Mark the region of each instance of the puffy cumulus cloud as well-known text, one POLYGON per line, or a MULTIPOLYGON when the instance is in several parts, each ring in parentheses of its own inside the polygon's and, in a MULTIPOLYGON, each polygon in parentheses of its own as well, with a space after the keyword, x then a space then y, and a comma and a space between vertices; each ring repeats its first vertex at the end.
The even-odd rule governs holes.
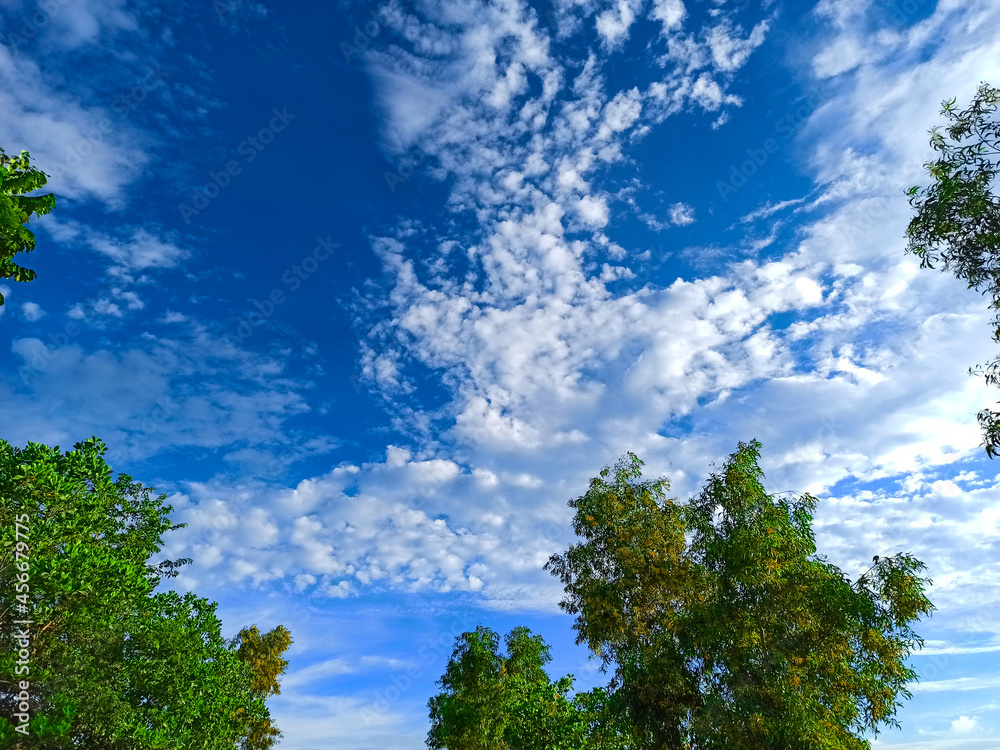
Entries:
POLYGON ((951 722, 951 730, 956 733, 963 734, 970 733, 980 728, 976 718, 972 718, 963 715, 951 722))
MULTIPOLYGON (((566 214, 574 213, 581 196, 590 192, 590 180, 623 159, 622 144, 646 134, 650 125, 692 103, 723 114, 725 107, 740 104, 740 98, 728 93, 730 67, 718 79, 688 75, 687 61, 668 61, 665 79, 641 86, 628 84, 619 91, 608 91, 602 71, 608 60, 594 53, 582 62, 553 54, 549 27, 540 24, 537 12, 523 2, 490 3, 479 0, 471 5, 449 3, 412 9, 393 4, 380 17, 385 19, 387 37, 399 43, 366 50, 363 55, 375 85, 375 95, 385 116, 382 132, 385 147, 408 163, 407 149, 419 150, 427 176, 449 181, 451 209, 475 214, 484 233, 514 205, 522 210, 546 200, 558 201, 566 214), (442 40, 428 48, 425 40, 442 40)), ((623 3, 596 13, 607 39, 618 39, 625 21, 639 23, 642 4, 623 3)), ((597 11, 594 5, 560 5, 560 16, 586 18, 597 11)), ((707 30, 691 34, 707 65, 711 59, 707 30)), ((671 20, 684 8, 667 2, 661 9, 671 20)), ((667 47, 671 40, 657 42, 667 47)))
MULTIPOLYGON (((730 289, 717 277, 712 284, 678 282, 656 304, 655 318, 628 301, 592 320, 579 352, 628 348, 640 353, 602 368, 600 357, 587 364, 607 387, 568 387, 561 393, 536 376, 550 373, 554 360, 534 369, 523 356, 489 377, 491 396, 469 397, 449 436, 467 458, 461 462, 390 445, 382 462, 342 466, 292 487, 192 485, 170 500, 189 529, 170 535, 181 543, 163 554, 195 557, 184 585, 220 587, 242 581, 293 580, 297 589, 326 597, 353 596, 369 585, 403 590, 479 592, 488 606, 553 609, 561 591, 540 566, 570 541, 568 498, 579 496, 598 469, 631 448, 647 461, 646 475, 671 478, 671 496, 687 498, 698 492, 711 466, 736 449, 736 441, 758 437, 764 445, 761 461, 770 491, 811 492, 821 498, 815 522, 820 550, 855 577, 875 553, 913 552, 935 570, 936 628, 996 630, 984 615, 1000 605, 990 550, 1000 539, 997 511, 1000 486, 965 469, 978 438, 975 427, 962 421, 988 389, 948 364, 981 351, 966 351, 969 320, 947 320, 945 329, 926 327, 909 351, 840 350, 828 373, 801 371, 779 332, 758 328, 768 312, 757 299, 788 305, 816 304, 815 293, 801 290, 796 273, 771 271, 763 277, 786 293, 730 289), (891 488, 845 492, 831 489, 848 476, 861 483, 893 479, 891 488), (668 425, 680 414, 692 420, 693 430, 676 436, 668 425), (632 346, 625 330, 641 325, 649 343, 632 346), (888 374, 892 362, 892 377, 858 378, 847 365, 888 374), (871 422, 873 412, 890 416, 871 422)), ((528 319, 493 326, 483 340, 506 352, 513 341, 535 344, 556 319, 532 326, 528 319)))
MULTIPOLYGON (((163 553, 167 558, 191 555, 196 563, 183 569, 177 584, 189 587, 224 588, 240 582, 255 584, 288 577, 298 590, 333 598, 354 597, 361 586, 388 585, 413 591, 479 591, 507 578, 505 570, 529 577, 554 549, 552 540, 528 539, 548 524, 551 538, 558 534, 545 511, 512 514, 511 509, 527 507, 525 500, 543 484, 541 479, 526 473, 494 472, 479 467, 472 473, 447 460, 411 458, 409 451, 390 446, 385 461, 357 466, 343 464, 326 475, 303 481, 292 489, 248 485, 239 487, 191 483, 169 497, 178 521, 190 525, 168 536, 163 553), (488 495, 489 503, 469 503, 469 494, 488 495), (488 475, 493 481, 479 481, 488 475)), ((534 592, 535 605, 545 608, 550 604, 534 592)))
POLYGON ((651 16, 661 22, 662 26, 662 33, 666 35, 680 27, 687 13, 686 9, 682 0, 654 0, 651 16))
POLYGON ((578 210, 581 220, 587 225, 599 228, 607 225, 609 216, 607 204, 604 198, 597 198, 590 196, 585 196, 578 202, 578 210))
MULTIPOLYGON (((430 413, 417 404, 396 411, 419 445, 435 445, 420 460, 463 458, 454 480, 477 489, 459 510, 445 492, 417 504, 383 490, 363 496, 400 547, 413 538, 412 554, 392 559, 361 524, 350 533, 367 544, 336 558, 345 566, 369 559, 366 580, 476 591, 495 604, 527 597, 552 605, 552 588, 534 565, 539 533, 509 510, 530 508, 566 530, 565 500, 578 495, 600 468, 632 449, 647 461, 648 474, 670 476, 677 496, 698 492, 711 466, 735 450, 737 441, 758 437, 769 488, 820 495, 821 547, 854 576, 878 549, 906 548, 953 576, 938 580, 940 600, 954 605, 942 628, 968 624, 977 604, 998 601, 985 552, 962 559, 966 534, 984 551, 994 542, 996 490, 992 476, 970 496, 967 472, 978 456, 975 412, 989 402, 989 389, 953 363, 989 360, 988 315, 977 295, 962 296, 960 281, 919 271, 913 258, 903 258, 900 235, 908 216, 905 201, 893 200, 902 172, 915 175, 925 158, 924 133, 899 138, 914 122, 935 121, 928 104, 955 81, 989 78, 985 54, 967 54, 997 43, 961 25, 939 26, 950 43, 907 76, 891 69, 868 73, 812 114, 806 128, 819 197, 764 204, 744 218, 763 223, 793 205, 804 225, 777 260, 727 259, 699 278, 611 294, 606 285, 626 279, 625 266, 602 262, 611 215, 587 225, 582 218, 605 194, 596 191, 601 164, 624 160, 625 133, 691 101, 717 111, 737 102, 724 89, 725 76, 766 33, 763 25, 746 37, 719 23, 700 35, 720 78, 690 72, 694 55, 676 59, 669 85, 608 91, 595 56, 574 77, 549 56, 525 75, 572 82, 554 99, 511 98, 511 111, 531 105, 529 119, 502 121, 484 105, 461 100, 438 128, 416 137, 454 182, 449 209, 476 219, 477 234, 463 237, 463 272, 435 229, 423 227, 373 242, 391 284, 380 319, 362 345, 373 361, 391 351, 390 382, 405 386, 412 365, 433 368, 453 395, 450 403, 430 413), (860 483, 899 482, 898 491, 844 490, 837 484, 851 478, 860 483), (618 113, 636 117, 621 131, 600 127, 615 100, 618 113), (501 572, 492 546, 530 550, 501 572), (406 253, 425 246, 436 248, 432 264, 415 264, 406 253), (507 476, 536 476, 541 483, 524 495, 507 476), (853 145, 883 138, 885 149, 862 157, 853 145), (926 484, 906 482, 920 471, 934 476, 926 484), (843 131, 824 128, 831 118, 848 125, 843 131), (777 328, 776 313, 794 320, 777 328), (449 151, 437 140, 447 131, 449 151)), ((335 557, 324 551, 337 537, 316 509, 317 561, 335 557)), ((507 8, 508 27, 541 33, 519 10, 507 8)), ((519 61, 516 44, 498 51, 498 72, 519 61)), ((501 73, 481 84, 454 84, 451 90, 492 91, 501 73)), ((335 495, 328 502, 342 515, 352 502, 335 495)), ((401 470, 402 453, 385 462, 401 470)))
POLYGON ((620 92, 606 105, 604 118, 597 135, 598 139, 605 140, 613 133, 624 131, 632 125, 640 116, 642 107, 641 96, 637 87, 625 92, 620 92))
POLYGON ((724 94, 718 82, 713 79, 708 73, 702 73, 694 82, 690 94, 690 99, 707 111, 717 111, 725 104, 741 104, 740 98, 734 95, 724 94))
POLYGON ((673 224, 680 226, 688 225, 695 222, 693 206, 683 203, 675 203, 670 208, 670 219, 673 224))
POLYGON ((636 13, 640 12, 643 4, 641 0, 617 0, 616 5, 596 16, 595 27, 602 41, 607 47, 612 48, 619 46, 627 39, 630 27, 635 19, 636 13))
POLYGON ((742 67, 752 52, 764 42, 765 36, 770 27, 769 21, 764 20, 755 25, 747 38, 739 38, 742 31, 740 26, 733 27, 727 21, 712 28, 707 35, 707 41, 716 67, 722 71, 731 71, 742 67))

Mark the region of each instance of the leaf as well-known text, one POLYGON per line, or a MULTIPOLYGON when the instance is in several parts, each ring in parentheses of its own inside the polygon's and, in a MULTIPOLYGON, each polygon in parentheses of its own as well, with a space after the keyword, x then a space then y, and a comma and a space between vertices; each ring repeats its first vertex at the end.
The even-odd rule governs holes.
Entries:
MULTIPOLYGON (((33 637, 32 684, 40 689, 40 714, 54 731, 64 731, 67 711, 75 711, 67 736, 80 746, 92 746, 91 737, 142 737, 147 748, 198 747, 207 750, 231 750, 239 742, 243 750, 270 748, 279 732, 272 725, 258 682, 277 688, 277 676, 287 663, 274 661, 291 636, 280 626, 260 639, 267 668, 261 675, 223 639, 215 605, 190 593, 165 592, 153 595, 160 568, 147 562, 161 548, 163 532, 172 529, 164 499, 123 474, 116 479, 102 457, 107 448, 93 437, 64 452, 34 442, 20 450, 0 439, 0 551, 14 545, 14 518, 26 513, 31 520, 33 612, 38 623, 33 637)), ((0 571, 0 611, 14 604, 13 565, 0 571)), ((1 657, 10 655, 11 633, 3 632, 1 657)), ((0 682, 4 702, 11 703, 10 683, 0 682)), ((0 658, 0 669, 12 668, 10 658, 0 658)), ((173 567, 185 561, 167 561, 173 567)))
MULTIPOLYGON (((643 739, 633 747, 721 747, 743 750, 780 746, 807 746, 862 747, 860 733, 892 718, 892 700, 881 714, 860 726, 851 706, 880 700, 901 690, 904 683, 891 681, 901 668, 901 644, 909 622, 933 608, 920 592, 923 581, 903 577, 873 594, 854 592, 837 568, 817 558, 810 522, 817 500, 807 493, 796 501, 775 500, 761 486, 760 442, 741 443, 720 473, 712 474, 701 495, 682 505, 665 497, 668 480, 641 481, 639 472, 618 471, 615 485, 594 479, 587 494, 568 503, 577 513, 574 527, 585 537, 563 555, 554 555, 545 567, 564 582, 566 596, 560 607, 576 616, 577 639, 616 670, 607 692, 614 698, 613 718, 630 734, 643 739), (579 523, 587 515, 601 521, 593 526, 579 523), (885 612, 897 612, 892 623, 885 619, 885 612), (911 609, 900 608, 910 600, 919 604, 911 609), (746 716, 757 717, 748 729, 746 716)), ((638 464, 634 454, 627 454, 619 465, 638 464)))
MULTIPOLYGON (((953 122, 947 129, 948 140, 939 132, 940 125, 931 129, 931 147, 940 154, 940 158, 924 165, 935 182, 918 198, 915 188, 908 192, 916 213, 907 226, 908 243, 905 252, 921 256, 921 268, 934 268, 942 260, 944 270, 949 270, 973 288, 991 292, 995 302, 1000 302, 1000 276, 996 272, 1000 256, 1000 197, 989 187, 997 185, 1000 167, 996 162, 997 149, 995 135, 1000 127, 997 110, 1000 99, 1000 90, 983 82, 968 110, 955 114, 951 111, 958 97, 943 103, 943 111, 953 122)), ((1000 429, 995 429, 989 419, 981 420, 983 446, 991 459, 1000 454, 1000 429)))
MULTIPOLYGON (((34 234, 22 225, 27 223, 33 213, 40 216, 48 213, 56 206, 53 194, 39 196, 27 194, 46 185, 47 176, 30 165, 29 153, 22 151, 20 157, 9 157, 0 148, 0 278, 10 278, 18 282, 27 282, 35 279, 35 272, 17 265, 12 259, 17 253, 33 251, 35 244, 34 234)), ((4 304, 4 297, 0 294, 0 305, 4 304)))

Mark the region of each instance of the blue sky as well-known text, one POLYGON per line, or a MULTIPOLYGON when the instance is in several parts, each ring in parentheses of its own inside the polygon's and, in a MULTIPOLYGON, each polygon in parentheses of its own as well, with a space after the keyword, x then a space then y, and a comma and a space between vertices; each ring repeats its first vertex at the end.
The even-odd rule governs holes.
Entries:
POLYGON ((33 440, 66 447, 93 434, 107 441, 111 465, 168 494, 181 530, 168 534, 164 556, 195 558, 170 585, 217 601, 227 637, 246 625, 289 627, 295 639, 281 693, 268 702, 288 748, 422 748, 428 727, 426 706, 458 634, 484 623, 500 633, 526 625, 552 645, 551 676, 573 673, 581 690, 606 683, 557 606, 563 591, 541 565, 573 541, 568 505, 601 469, 632 449, 685 500, 742 441, 759 438, 768 491, 815 494, 818 549, 855 578, 875 555, 906 550, 927 563, 937 613, 916 628, 928 645, 912 662, 923 680, 876 747, 934 750, 1000 747, 998 476, 982 449, 975 413, 997 401, 996 392, 966 370, 995 357, 986 299, 949 274, 925 270, 904 252, 908 186, 924 183, 928 133, 945 98, 969 102, 979 81, 1000 82, 1000 1, 821 0, 818 4, 676 0, 326 4, 309 10, 250 0, 198 4, 113 0, 0 1, 0 143, 9 153, 27 149, 57 195, 57 210, 36 222, 35 283, 5 285, 0 318, 0 435, 18 446, 33 440))

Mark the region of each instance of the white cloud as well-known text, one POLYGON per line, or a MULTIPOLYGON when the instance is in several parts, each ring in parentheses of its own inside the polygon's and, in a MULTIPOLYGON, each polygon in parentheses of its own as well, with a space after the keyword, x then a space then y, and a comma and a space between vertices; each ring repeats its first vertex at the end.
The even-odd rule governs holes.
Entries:
POLYGON ((0 128, 5 134, 5 148, 12 153, 24 149, 30 152, 34 163, 50 175, 47 188, 58 194, 74 199, 98 198, 116 209, 124 204, 124 188, 137 177, 149 160, 147 149, 149 138, 133 127, 109 118, 110 112, 97 108, 88 108, 66 93, 53 89, 39 66, 27 56, 13 54, 6 46, 0 45, 0 128), (113 126, 114 139, 110 139, 105 131, 113 126), (100 124, 106 120, 104 131, 100 124))
POLYGON ((953 732, 965 734, 973 731, 979 728, 978 724, 975 718, 971 718, 964 715, 953 721, 952 720, 951 728, 953 732))
POLYGON ((986 676, 984 677, 966 677, 944 680, 911 683, 906 686, 912 692, 970 691, 1000 688, 1000 677, 994 676, 986 676))
POLYGON ((585 196, 578 202, 578 212, 583 222, 591 226, 600 227, 607 225, 609 217, 608 207, 604 198, 596 198, 589 196, 585 196))
POLYGON ((92 248, 114 260, 117 265, 111 270, 118 269, 118 273, 171 268, 187 257, 189 253, 172 242, 164 240, 142 227, 135 227, 130 230, 130 236, 123 238, 114 238, 105 234, 89 233, 87 241, 92 248))
POLYGON ((832 24, 839 28, 843 28, 850 22, 858 20, 869 6, 869 0, 820 0, 812 10, 816 15, 830 20, 832 24))
POLYGON ((636 17, 636 13, 641 11, 642 5, 642 0, 616 0, 613 8, 606 10, 598 15, 595 23, 597 32, 606 46, 612 48, 621 45, 628 36, 629 29, 636 17))
POLYGON ((661 21, 662 25, 662 33, 666 35, 670 32, 680 27, 687 13, 682 0, 654 0, 651 17, 661 21))
POLYGON ((823 48, 813 59, 813 66, 815 74, 820 79, 832 77, 853 70, 865 60, 865 50, 860 40, 853 36, 842 36, 831 44, 826 44, 823 48))
MULTIPOLYGON (((100 435, 118 459, 147 457, 167 448, 240 446, 251 444, 278 454, 287 438, 282 427, 284 420, 309 410, 300 392, 308 386, 282 375, 286 363, 251 354, 195 325, 171 338, 148 335, 131 347, 86 349, 75 337, 81 335, 79 326, 60 345, 35 338, 15 338, 10 347, 20 362, 3 397, 11 413, 23 414, 4 437, 16 445, 33 440, 55 445, 73 444, 81 433, 100 435)), ((269 453, 257 456, 256 469, 264 470, 277 461, 284 464, 311 451, 300 445, 279 459, 269 453)), ((270 538, 261 518, 256 532, 270 538)))
POLYGON ((732 95, 724 95, 720 85, 707 74, 703 72, 695 82, 690 95, 695 102, 708 111, 716 111, 725 103, 739 104, 739 98, 732 95))
POLYGON ((799 198, 776 202, 778 203, 767 202, 757 209, 745 215, 739 219, 739 223, 750 223, 757 220, 768 218, 774 214, 794 205, 799 205, 806 200, 803 198, 799 198))
MULTIPOLYGON (((646 102, 670 99, 667 86, 637 100, 631 86, 605 94, 598 61, 592 57, 541 130, 507 140, 487 114, 473 107, 460 109, 466 135, 450 129, 448 151, 429 133, 429 153, 440 153, 457 185, 451 206, 480 220, 481 239, 467 244, 469 257, 482 264, 474 286, 449 281, 446 268, 426 274, 402 254, 414 237, 375 242, 391 283, 390 318, 365 344, 373 353, 392 351, 393 377, 403 384, 412 362, 439 370, 453 393, 452 403, 434 417, 453 420, 450 430, 434 436, 492 460, 463 468, 470 477, 502 477, 561 440, 574 440, 572 457, 560 461, 560 488, 571 473, 578 488, 600 467, 630 448, 656 462, 649 473, 667 473, 684 492, 696 492, 709 464, 734 450, 737 439, 760 436, 775 488, 825 493, 847 475, 866 481, 932 468, 943 471, 907 522, 897 525, 938 564, 961 566, 948 549, 967 527, 941 525, 938 517, 956 497, 945 466, 974 456, 978 439, 971 417, 987 391, 948 362, 988 353, 988 342, 975 343, 965 334, 987 318, 974 298, 960 311, 950 301, 958 286, 941 276, 916 273, 912 259, 902 259, 898 227, 905 225, 908 206, 871 195, 892 196, 904 160, 923 161, 912 139, 860 164, 847 148, 854 138, 871 139, 870 126, 887 124, 881 113, 901 101, 927 102, 915 92, 872 96, 874 90, 895 91, 893 77, 865 79, 865 92, 846 89, 817 113, 805 133, 819 142, 812 168, 829 206, 822 217, 804 226, 779 260, 762 263, 747 259, 700 279, 679 280, 667 288, 611 295, 603 286, 628 277, 627 267, 588 258, 609 249, 607 200, 591 193, 601 153, 593 125, 614 100, 643 103, 630 128, 655 118, 646 102), (505 168, 525 176, 500 201, 475 188, 479 176, 505 168), (524 165, 530 153, 557 169, 530 184, 524 165), (891 321, 898 338, 875 344, 866 333, 878 321, 891 321), (785 331, 766 324, 774 312, 801 312, 803 320, 785 331), (682 439, 664 437, 665 425, 685 416, 695 425, 682 439), (818 124, 842 107, 847 131, 819 131, 818 124), (588 218, 596 232, 586 241, 570 237, 573 220, 588 218), (953 310, 955 318, 927 320, 941 309, 953 310), (392 331, 406 331, 406 346, 392 331), (927 359, 932 341, 940 351, 927 359), (478 161, 478 148, 492 156, 478 161)), ((493 499, 459 513, 445 494, 424 499, 415 528, 432 523, 431 508, 448 516, 437 532, 444 547, 457 550, 459 528, 468 528, 477 545, 460 584, 470 590, 481 580, 486 599, 498 606, 530 591, 544 600, 544 576, 526 581, 498 575, 486 542, 521 548, 538 535, 478 510, 497 505, 493 499)), ((823 542, 843 564, 871 558, 866 549, 888 544, 885 522, 898 512, 831 496, 825 499, 823 542), (845 506, 868 537, 835 526, 845 506)), ((369 573, 421 585, 453 586, 445 560, 424 556, 418 543, 412 557, 369 573)), ((762 41, 766 25, 744 38, 717 24, 712 53, 721 72, 733 69, 762 41)), ((740 101, 705 71, 687 84, 685 96, 712 111, 740 101)), ((817 206, 799 199, 766 204, 745 217, 747 222, 801 205, 800 217, 817 206)), ((974 502, 979 534, 988 541, 997 523, 982 511, 991 502, 986 494, 974 502)), ((946 596, 967 603, 972 600, 963 578, 940 584, 946 596)), ((621 148, 625 131, 608 128, 607 140, 621 148)), ((1000 602, 1000 592, 979 589, 975 599, 1000 602)), ((418 427, 421 412, 409 413, 397 423, 418 427)), ((500 479, 487 491, 513 495, 500 479)), ((565 497, 544 508, 558 518, 565 497)), ((543 472, 543 484, 558 481, 543 472)), ((692 58, 677 61, 681 72, 692 58)))
POLYGON ((93 0, 87 3, 52 3, 40 7, 37 13, 25 17, 26 24, 39 33, 40 43, 72 49, 97 43, 101 37, 110 38, 122 31, 134 31, 139 27, 136 15, 125 10, 126 0, 93 0))
POLYGON ((281 677, 281 689, 286 690, 296 690, 312 682, 322 680, 323 678, 356 672, 358 668, 348 665, 343 659, 333 658, 293 671, 281 677))
POLYGON ((672 223, 679 226, 683 226, 691 224, 695 222, 693 206, 683 203, 677 203, 670 206, 670 219, 672 223))
POLYGON ((21 310, 22 314, 27 321, 32 322, 40 320, 45 314, 45 313, 37 303, 31 302, 26 302, 21 305, 21 310))
POLYGON ((707 41, 717 68, 722 71, 730 72, 742 67, 752 52, 764 42, 765 36, 770 27, 769 22, 765 20, 756 24, 747 38, 741 39, 738 35, 743 31, 740 26, 733 27, 728 23, 723 23, 713 28, 708 32, 707 41))
POLYGON ((597 135, 599 140, 606 140, 611 134, 623 131, 630 127, 638 118, 642 110, 641 98, 638 88, 634 87, 626 92, 620 92, 606 105, 604 119, 597 135))
MULTIPOLYGON (((463 220, 461 237, 447 235, 451 218, 400 223, 401 232, 372 242, 387 277, 378 321, 359 315, 364 380, 392 403, 393 424, 414 438, 387 446, 384 461, 339 466, 289 486, 222 479, 184 485, 172 494, 176 517, 192 525, 173 534, 164 555, 196 557, 181 582, 225 588, 283 580, 316 598, 350 598, 379 585, 397 591, 476 592, 488 606, 554 611, 561 589, 539 567, 570 541, 566 500, 583 492, 590 477, 628 448, 647 460, 647 476, 667 475, 681 498, 698 491, 711 465, 735 450, 737 439, 761 438, 769 490, 811 491, 822 497, 815 521, 819 549, 856 576, 875 550, 911 549, 934 570, 935 626, 989 635, 1000 598, 991 551, 999 538, 995 471, 973 486, 966 465, 980 454, 974 414, 996 395, 957 364, 991 358, 983 300, 946 275, 920 272, 914 259, 900 257, 908 208, 897 191, 926 159, 926 124, 935 122, 937 103, 959 85, 995 76, 998 51, 986 4, 963 10, 980 24, 936 20, 934 54, 908 72, 868 65, 844 69, 847 83, 806 124, 802 166, 821 198, 769 203, 742 218, 748 223, 800 205, 798 232, 766 262, 733 253, 698 277, 611 294, 606 285, 636 276, 631 267, 605 262, 639 255, 612 227, 603 170, 610 163, 627 166, 628 137, 691 101, 721 116, 740 100, 725 87, 769 29, 763 21, 748 36, 726 24, 668 39, 670 71, 646 94, 631 80, 609 90, 596 55, 582 69, 554 57, 523 5, 440 8, 461 44, 448 44, 441 15, 369 56, 391 148, 415 145, 427 156, 427 176, 448 185, 450 211, 463 220), (414 364, 437 373, 451 400, 430 410, 410 400, 414 364), (447 252, 423 264, 413 252, 427 236, 435 249, 451 242, 472 269, 458 275, 447 252), (878 490, 837 487, 847 478, 881 483, 878 490), (775 312, 800 318, 787 329, 770 324, 775 312), (420 95, 438 96, 419 112, 420 95)), ((199 330, 183 315, 167 313, 162 319, 190 331, 114 351, 20 339, 13 343, 31 378, 0 387, 0 395, 25 438, 63 444, 84 427, 123 443, 130 434, 136 457, 178 446, 221 449, 251 465, 278 451, 288 417, 305 412, 304 384, 283 375, 284 357, 257 358, 199 330), (39 393, 60 394, 38 413, 39 393), (203 386, 218 376, 226 387, 203 386)), ((129 231, 97 243, 124 273, 179 264, 181 247, 151 230, 144 240, 129 231)), ((355 732, 361 708, 355 703, 305 696, 295 739, 355 732), (319 724, 324 711, 333 715, 334 728, 319 724)), ((914 692, 962 692, 996 688, 988 675, 916 683, 914 692)), ((299 687, 365 664, 324 660, 299 672, 299 687)), ((620 7, 605 12, 605 39, 625 40, 632 21, 620 7)), ((140 299, 123 286, 103 302, 107 315, 122 314, 140 299)), ((669 209, 674 224, 690 223, 695 207, 679 202, 669 209)), ((397 715, 380 714, 388 736, 398 729, 397 715)))
POLYGON ((450 104, 450 99, 442 90, 426 85, 416 76, 392 72, 375 66, 374 74, 378 83, 377 90, 386 128, 387 144, 392 151, 403 152, 410 148, 417 136, 437 121, 443 110, 450 104))

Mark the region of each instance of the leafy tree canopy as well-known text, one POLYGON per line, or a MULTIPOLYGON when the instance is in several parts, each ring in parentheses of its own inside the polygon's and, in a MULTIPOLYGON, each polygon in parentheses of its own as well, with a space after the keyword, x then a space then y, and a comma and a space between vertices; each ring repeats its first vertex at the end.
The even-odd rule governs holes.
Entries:
MULTIPOLYGON (((25 195, 46 185, 47 176, 30 165, 29 153, 23 150, 18 157, 9 157, 0 148, 0 279, 5 278, 27 282, 35 279, 36 273, 13 262, 13 256, 20 252, 31 252, 36 244, 34 235, 25 225, 33 213, 40 216, 49 213, 55 206, 54 195, 29 196, 25 195)), ((4 296, 0 293, 0 305, 4 304, 4 296)))
MULTIPOLYGON (((253 673, 251 689, 255 694, 266 696, 280 693, 279 676, 284 673, 289 663, 280 657, 293 642, 290 632, 280 625, 262 636, 256 626, 245 628, 232 640, 229 647, 237 649, 237 654, 240 660, 250 665, 253 673)), ((241 745, 242 750, 265 750, 273 744, 273 738, 280 737, 280 731, 272 725, 269 718, 253 719, 253 728, 241 745)), ((239 711, 241 715, 245 711, 242 707, 239 711)))
MULTIPOLYGON (((966 281, 969 288, 992 293, 992 307, 1000 311, 1000 201, 997 196, 996 178, 1000 167, 1000 120, 996 116, 1000 90, 981 82, 972 104, 965 110, 955 111, 956 98, 943 103, 941 112, 950 122, 942 135, 940 127, 931 128, 930 144, 940 156, 924 165, 934 181, 928 188, 913 186, 908 192, 910 203, 917 211, 906 229, 909 242, 905 251, 921 257, 921 267, 934 268, 934 263, 943 262, 945 270, 953 270, 957 277, 966 281)), ((978 419, 984 435, 984 446, 990 459, 1000 454, 1000 413, 986 409, 979 412, 978 419)), ((1000 356, 987 366, 986 381, 992 385, 1000 385, 1000 356)), ((994 340, 1000 343, 1000 314, 994 324, 994 340)), ((979 365, 976 375, 984 369, 979 365)))
POLYGON ((103 457, 106 446, 94 437, 65 452, 35 442, 20 450, 0 440, 0 608, 4 623, 0 639, 0 701, 6 718, 13 716, 21 679, 30 681, 30 734, 17 733, 12 719, 0 718, 0 747, 117 750, 185 748, 259 750, 272 746, 275 733, 264 700, 268 693, 277 691, 277 677, 287 665, 279 656, 292 639, 282 627, 262 637, 255 628, 240 632, 240 649, 223 639, 214 604, 190 594, 152 593, 163 576, 172 577, 188 559, 148 565, 150 556, 160 551, 162 533, 181 527, 170 524, 164 495, 152 499, 151 491, 122 473, 115 480, 103 457), (32 619, 30 675, 15 673, 14 619, 32 619), (27 590, 15 593, 22 567, 27 567, 27 590), (20 530, 22 546, 14 538, 20 530))
POLYGON ((479 625, 476 631, 464 633, 456 639, 456 646, 445 674, 438 683, 445 690, 428 702, 432 726, 426 743, 431 750, 575 750, 582 749, 625 750, 621 735, 607 710, 607 696, 602 689, 569 697, 574 678, 570 675, 551 683, 543 667, 552 659, 542 636, 533 636, 526 627, 514 628, 506 637, 507 657, 498 653, 499 637, 490 629, 479 625))
POLYGON ((618 463, 612 484, 607 466, 583 496, 568 503, 575 509, 574 530, 584 541, 553 557, 545 566, 566 585, 562 609, 576 616, 577 643, 586 643, 605 668, 615 664, 608 704, 632 730, 635 748, 762 750, 779 747, 839 750, 870 748, 860 734, 894 722, 898 695, 910 696, 904 685, 917 676, 904 662, 921 641, 908 626, 933 609, 918 573, 926 566, 906 553, 883 558, 852 585, 840 570, 816 554, 811 522, 816 499, 807 494, 792 503, 765 494, 758 465, 760 442, 739 445, 720 475, 713 474, 700 496, 685 505, 665 497, 666 479, 640 482, 642 461, 630 452, 618 463))

